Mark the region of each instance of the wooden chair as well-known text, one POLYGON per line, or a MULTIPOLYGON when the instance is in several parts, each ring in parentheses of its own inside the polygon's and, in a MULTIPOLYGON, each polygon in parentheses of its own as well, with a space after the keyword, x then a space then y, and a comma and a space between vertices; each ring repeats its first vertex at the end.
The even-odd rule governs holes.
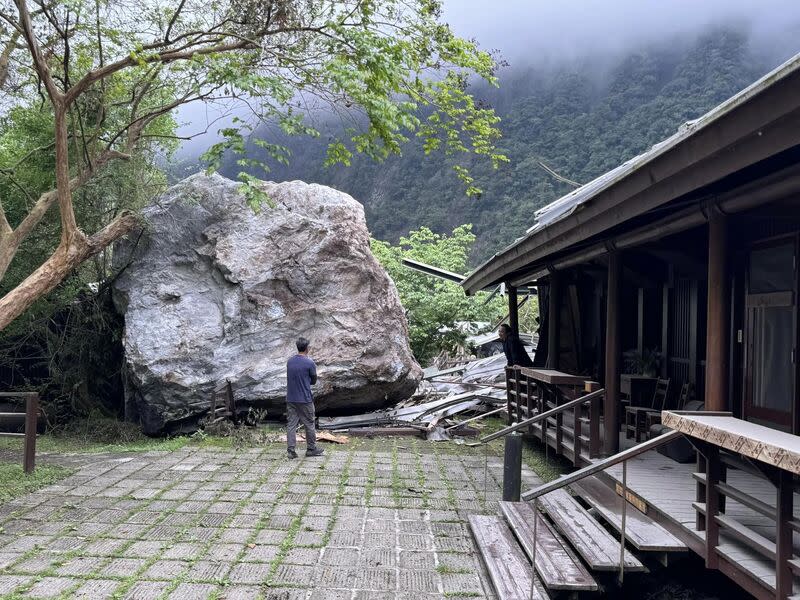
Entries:
POLYGON ((634 437, 636 442, 642 441, 646 433, 646 418, 648 413, 661 412, 665 405, 669 390, 670 379, 659 379, 656 381, 656 386, 650 406, 627 406, 625 409, 625 426, 626 438, 634 437))
MULTIPOLYGON (((681 390, 675 410, 683 410, 687 403, 693 400, 694 394, 693 386, 690 382, 686 382, 681 386, 681 390)), ((657 411, 653 410, 646 413, 646 431, 649 431, 652 425, 661 423, 661 411, 657 411)))

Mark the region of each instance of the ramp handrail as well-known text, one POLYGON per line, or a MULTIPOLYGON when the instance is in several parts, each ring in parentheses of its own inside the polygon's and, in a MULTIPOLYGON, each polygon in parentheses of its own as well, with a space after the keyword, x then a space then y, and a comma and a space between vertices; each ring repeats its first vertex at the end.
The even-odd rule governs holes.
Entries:
MULTIPOLYGON (((619 580, 621 585, 624 578, 626 522, 627 508, 627 461, 632 458, 670 442, 682 436, 681 432, 672 430, 624 451, 607 458, 599 460, 570 474, 521 494, 521 499, 525 501, 533 501, 534 521, 538 520, 537 513, 537 499, 543 495, 561 489, 567 485, 572 484, 614 465, 622 463, 623 467, 622 482, 622 508, 620 534, 620 560, 619 580)), ((534 536, 532 565, 535 572, 536 540, 534 536)))
POLYGON ((580 405, 584 404, 604 395, 605 389, 600 389, 560 405, 551 409, 507 427, 484 437, 480 439, 480 443, 487 443, 493 440, 511 433, 528 427, 543 420, 580 405))
POLYGON ((587 477, 620 463, 670 442, 682 436, 682 432, 674 431, 669 431, 654 438, 639 444, 629 449, 593 463, 581 469, 521 494, 521 499, 527 501, 532 500, 550 492, 560 489, 570 484, 575 483, 587 477))

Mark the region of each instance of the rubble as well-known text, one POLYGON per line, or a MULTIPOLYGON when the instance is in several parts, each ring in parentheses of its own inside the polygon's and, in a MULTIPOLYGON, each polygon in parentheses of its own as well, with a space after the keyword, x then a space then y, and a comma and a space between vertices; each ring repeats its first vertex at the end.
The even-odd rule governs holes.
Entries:
POLYGON ((505 356, 501 354, 471 361, 462 365, 441 370, 434 368, 425 369, 423 380, 413 396, 392 408, 355 415, 318 419, 318 428, 342 434, 361 436, 396 435, 400 434, 424 437, 431 441, 450 440, 455 436, 462 437, 478 435, 479 431, 475 426, 480 419, 492 415, 500 415, 505 411, 506 395, 504 382, 506 361, 505 356))

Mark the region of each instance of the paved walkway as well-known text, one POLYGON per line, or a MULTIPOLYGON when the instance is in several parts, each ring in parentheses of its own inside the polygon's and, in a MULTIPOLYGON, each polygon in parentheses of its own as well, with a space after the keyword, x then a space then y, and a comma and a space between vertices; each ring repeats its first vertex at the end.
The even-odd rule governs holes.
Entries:
MULTIPOLYGON (((491 597, 491 590, 465 522, 471 512, 495 512, 503 466, 492 456, 485 472, 483 455, 459 446, 395 438, 330 448, 323 458, 287 460, 281 447, 239 451, 185 448, 178 451, 98 458, 58 484, 0 506, 0 598, 182 599, 383 600, 491 597)), ((527 470, 524 479, 531 485, 538 480, 527 470)))

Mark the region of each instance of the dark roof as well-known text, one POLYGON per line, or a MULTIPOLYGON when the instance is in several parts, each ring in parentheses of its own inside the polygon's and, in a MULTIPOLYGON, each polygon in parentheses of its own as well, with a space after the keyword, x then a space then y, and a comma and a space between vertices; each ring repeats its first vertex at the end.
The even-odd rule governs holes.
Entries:
MULTIPOLYGON (((773 144, 764 144, 764 140, 753 141, 754 136, 761 137, 767 128, 778 127, 779 121, 800 108, 800 53, 770 73, 699 118, 682 125, 675 134, 639 155, 535 212, 536 223, 523 236, 482 264, 461 283, 470 294, 508 279, 529 264, 546 260, 548 256, 599 233, 600 217, 604 217, 603 227, 619 224, 623 220, 621 211, 617 211, 617 218, 608 219, 614 209, 639 197, 647 200, 629 208, 623 218, 632 218, 676 198, 687 185, 677 186, 671 194, 661 184, 703 160, 711 164, 713 158, 733 149, 741 151, 744 144, 761 147, 749 160, 763 158, 800 143, 796 128, 793 137, 787 140, 785 133, 776 136, 773 144), (647 195, 657 187, 660 193, 647 195)), ((741 156, 729 155, 729 172, 742 168, 741 156)), ((716 165, 715 175, 727 174, 726 168, 716 165)), ((703 181, 699 180, 694 185, 695 190, 703 181)))

